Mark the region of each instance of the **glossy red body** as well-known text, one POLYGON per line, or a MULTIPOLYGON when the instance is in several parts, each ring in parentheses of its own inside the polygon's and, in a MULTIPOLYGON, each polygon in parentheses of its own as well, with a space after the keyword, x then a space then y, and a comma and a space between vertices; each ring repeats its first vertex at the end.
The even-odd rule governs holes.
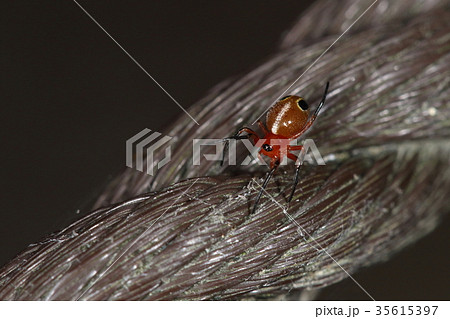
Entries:
POLYGON ((251 129, 245 128, 241 129, 238 134, 246 132, 256 145, 260 139, 263 139, 259 153, 271 158, 270 165, 272 169, 279 164, 286 156, 293 161, 297 161, 297 156, 290 152, 293 150, 301 150, 302 146, 289 144, 303 134, 314 122, 315 116, 311 117, 308 121, 309 115, 308 105, 300 96, 287 96, 279 101, 273 106, 269 110, 266 117, 266 126, 260 120, 258 123, 265 136, 259 137, 257 133, 251 129))

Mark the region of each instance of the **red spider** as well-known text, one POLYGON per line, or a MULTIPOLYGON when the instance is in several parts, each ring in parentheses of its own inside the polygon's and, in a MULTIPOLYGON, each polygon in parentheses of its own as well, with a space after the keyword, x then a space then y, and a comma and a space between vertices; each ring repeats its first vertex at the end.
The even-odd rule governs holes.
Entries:
MULTIPOLYGON (((238 130, 234 136, 225 139, 225 143, 224 154, 228 147, 228 140, 233 139, 237 140, 244 139, 252 139, 255 145, 260 139, 264 139, 264 143, 259 150, 258 155, 262 154, 271 158, 270 165, 270 169, 255 202, 252 213, 254 213, 261 196, 271 177, 280 164, 281 161, 286 157, 296 162, 298 158, 289 151, 302 149, 302 145, 289 145, 290 142, 298 138, 310 128, 314 122, 320 110, 324 104, 328 90, 329 83, 328 81, 321 101, 312 116, 309 118, 309 106, 305 100, 298 96, 287 96, 282 98, 273 106, 269 110, 266 116, 266 127, 262 122, 258 120, 258 124, 264 134, 264 138, 260 138, 256 132, 249 128, 245 127, 238 130), (239 135, 243 133, 247 133, 247 135, 239 135)), ((298 183, 299 172, 301 165, 297 165, 293 188, 287 203, 291 201, 298 183)))

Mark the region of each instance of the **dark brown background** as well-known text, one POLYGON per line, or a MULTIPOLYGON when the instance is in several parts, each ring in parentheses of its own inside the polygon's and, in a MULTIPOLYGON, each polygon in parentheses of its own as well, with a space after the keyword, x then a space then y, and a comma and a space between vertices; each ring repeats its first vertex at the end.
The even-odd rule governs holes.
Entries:
MULTIPOLYGON (((162 132, 165 124, 182 112, 86 15, 74 2, 68 1, 17 1, 1 4, 2 20, 1 64, 2 112, 1 122, 2 138, 1 177, 2 211, 0 229, 0 265, 4 264, 31 243, 79 218, 86 213, 90 203, 105 183, 125 167, 125 140, 145 127, 162 132)), ((229 76, 244 73, 276 51, 282 33, 292 25, 298 16, 312 1, 229 1, 225 2, 199 1, 93 1, 79 0, 80 4, 169 92, 186 108, 201 97, 208 89, 229 76)), ((448 273, 450 268, 448 236, 445 232, 450 224, 448 217, 437 231, 395 257, 389 262, 363 271, 354 277, 377 299, 448 299, 450 295, 448 273)), ((321 299, 366 299, 366 295, 349 279, 324 291, 321 299)))

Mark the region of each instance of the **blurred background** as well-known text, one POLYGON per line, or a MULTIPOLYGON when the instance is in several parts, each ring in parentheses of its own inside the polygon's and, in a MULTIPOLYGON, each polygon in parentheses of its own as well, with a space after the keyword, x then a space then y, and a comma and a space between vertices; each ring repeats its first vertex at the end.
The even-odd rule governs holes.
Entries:
MULTIPOLYGON (((73 1, 13 1, 0 3, 2 18, 1 69, 2 106, 0 127, 2 131, 1 181, 2 209, 0 228, 0 266, 15 256, 28 245, 69 224, 89 212, 89 206, 106 183, 125 168, 125 141, 144 128, 162 132, 167 123, 184 113, 163 92, 73 1)), ((283 33, 291 27, 298 17, 313 1, 231 1, 223 2, 197 1, 93 1, 79 0, 80 4, 186 109, 216 84, 229 77, 244 74, 276 52, 283 33)), ((397 255, 390 261, 360 272, 354 277, 376 299, 450 299, 449 271, 450 267, 448 230, 450 222, 448 215, 439 228, 433 233, 397 255)), ((322 290, 318 298, 338 300, 366 300, 367 296, 350 279, 322 290)))

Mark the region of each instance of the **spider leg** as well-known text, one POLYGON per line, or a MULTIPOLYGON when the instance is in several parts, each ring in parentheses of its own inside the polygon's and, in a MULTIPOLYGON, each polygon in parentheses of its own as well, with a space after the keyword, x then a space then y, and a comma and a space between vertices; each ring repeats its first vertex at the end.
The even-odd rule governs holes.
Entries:
POLYGON ((236 140, 240 140, 252 138, 254 143, 256 143, 259 139, 257 133, 250 129, 246 127, 242 127, 244 128, 239 129, 233 136, 222 139, 225 143, 224 148, 222 154, 222 158, 219 166, 223 166, 224 161, 226 153, 228 152, 229 146, 229 140, 233 139, 236 140), (239 135, 245 132, 248 135, 239 135))
POLYGON ((288 150, 301 150, 303 147, 303 145, 289 145, 288 148, 288 150))
POLYGON ((257 206, 262 195, 268 183, 274 172, 278 167, 280 163, 277 159, 276 161, 271 162, 271 168, 269 172, 267 174, 263 184, 259 193, 256 199, 252 210, 252 214, 255 213, 257 206))
POLYGON ((264 133, 264 135, 266 135, 270 133, 266 127, 262 122, 263 121, 258 120, 257 122, 259 126, 264 133))
POLYGON ((258 159, 259 159, 261 163, 265 163, 265 162, 262 156, 261 157, 261 152, 258 152, 257 157, 258 155, 258 159))
POLYGON ((236 136, 225 138, 222 140, 225 142, 224 147, 222 153, 222 158, 220 164, 220 166, 223 166, 226 154, 228 153, 229 145, 229 140, 232 139, 236 140, 249 139, 250 137, 250 135, 246 135, 242 136, 236 136))
MULTIPOLYGON (((299 173, 301 165, 302 164, 300 164, 296 166, 296 173, 295 175, 293 187, 287 202, 288 202, 289 204, 292 199, 295 192, 296 187, 298 183, 299 177, 299 173)), ((288 152, 287 156, 292 160, 295 162, 297 162, 298 158, 297 156, 293 154, 288 152)), ((300 145, 298 146, 293 146, 297 149, 301 149, 303 147, 300 145)), ((292 149, 291 147, 290 149, 292 149)))
POLYGON ((301 131, 296 134, 290 138, 294 139, 298 138, 300 136, 310 128, 314 122, 325 102, 326 97, 328 92, 329 84, 329 82, 327 82, 325 90, 321 101, 313 114, 306 124, 301 130, 301 131))
POLYGON ((297 186, 299 178, 299 173, 301 166, 302 165, 298 165, 296 169, 296 175, 295 173, 294 183, 292 189, 292 190, 288 199, 288 203, 290 203, 292 199, 295 192, 295 190, 297 186))

